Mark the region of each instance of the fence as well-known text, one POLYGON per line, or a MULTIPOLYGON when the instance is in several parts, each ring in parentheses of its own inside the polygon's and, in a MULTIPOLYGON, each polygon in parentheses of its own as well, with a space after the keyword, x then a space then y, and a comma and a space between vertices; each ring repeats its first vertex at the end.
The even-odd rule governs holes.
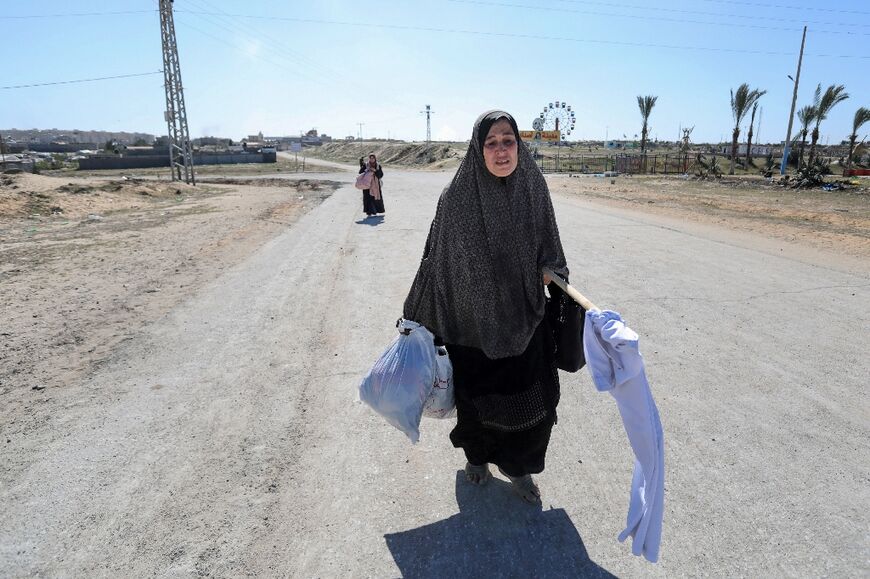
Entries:
POLYGON ((633 155, 621 154, 602 156, 569 154, 556 157, 546 157, 537 159, 539 166, 544 173, 556 172, 579 173, 600 173, 610 171, 632 174, 650 173, 657 174, 681 174, 689 172, 694 164, 694 155, 689 153, 679 153, 677 154, 649 155, 633 155))

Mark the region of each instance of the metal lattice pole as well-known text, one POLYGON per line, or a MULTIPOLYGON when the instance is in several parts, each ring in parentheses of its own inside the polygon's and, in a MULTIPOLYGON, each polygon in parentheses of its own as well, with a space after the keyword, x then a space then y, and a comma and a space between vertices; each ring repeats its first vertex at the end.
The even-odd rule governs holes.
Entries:
POLYGON ((164 82, 166 97, 166 109, 164 115, 168 127, 170 163, 172 180, 183 179, 187 183, 195 185, 192 154, 187 120, 176 40, 172 7, 173 0, 159 0, 162 48, 164 69, 164 82))
POLYGON ((434 111, 431 111, 431 105, 425 105, 425 111, 419 111, 426 114, 427 127, 426 132, 426 140, 427 146, 431 141, 431 130, 430 115, 434 113, 434 111))

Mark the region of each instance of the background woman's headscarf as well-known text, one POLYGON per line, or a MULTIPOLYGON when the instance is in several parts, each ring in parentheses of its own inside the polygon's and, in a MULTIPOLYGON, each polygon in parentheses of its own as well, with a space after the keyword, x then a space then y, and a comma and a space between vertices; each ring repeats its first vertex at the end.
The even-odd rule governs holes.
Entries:
POLYGON ((477 119, 467 153, 451 183, 442 194, 430 230, 421 264, 404 305, 405 318, 421 323, 446 342, 479 348, 493 359, 522 354, 544 314, 544 298, 541 267, 546 266, 567 275, 567 268, 547 185, 530 152, 520 138, 515 120, 505 111, 488 111, 477 119), (502 178, 492 175, 485 166, 482 144, 492 125, 501 118, 509 121, 518 141, 518 166, 510 176, 502 178))

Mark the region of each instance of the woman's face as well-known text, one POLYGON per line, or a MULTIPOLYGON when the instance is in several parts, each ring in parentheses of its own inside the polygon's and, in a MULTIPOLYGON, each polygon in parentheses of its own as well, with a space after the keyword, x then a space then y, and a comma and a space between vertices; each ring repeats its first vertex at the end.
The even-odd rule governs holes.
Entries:
POLYGON ((516 137, 509 122, 503 118, 492 125, 484 141, 483 152, 486 167, 495 177, 506 177, 513 173, 517 166, 518 160, 518 145, 516 137))
POLYGON ((375 166, 377 165, 377 161, 375 155, 370 155, 368 159, 369 163, 369 165, 374 167, 375 166))

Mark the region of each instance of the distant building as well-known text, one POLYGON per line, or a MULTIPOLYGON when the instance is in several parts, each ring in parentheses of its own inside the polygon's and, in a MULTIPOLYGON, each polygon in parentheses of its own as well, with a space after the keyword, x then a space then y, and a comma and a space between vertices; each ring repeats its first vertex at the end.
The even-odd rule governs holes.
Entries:
POLYGON ((4 159, 0 165, 0 170, 17 169, 27 172, 34 172, 34 160, 35 159, 16 154, 5 154, 4 159))
POLYGON ((201 137, 192 140, 192 144, 195 146, 210 146, 223 147, 228 146, 231 140, 227 138, 211 137, 201 137))
MULTIPOLYGON (((771 153, 772 149, 769 145, 752 145, 751 152, 751 156, 766 156, 771 153)), ((720 153, 724 155, 731 155, 731 144, 726 145, 720 145, 720 153)), ((745 156, 747 148, 745 144, 738 144, 737 156, 745 156)))
POLYGON ((5 138, 9 138, 22 143, 48 144, 53 143, 73 144, 78 143, 103 143, 110 141, 130 145, 140 142, 152 143, 155 138, 153 134, 141 133, 115 132, 105 131, 63 130, 54 128, 50 129, 16 129, 0 129, 0 134, 5 138))

